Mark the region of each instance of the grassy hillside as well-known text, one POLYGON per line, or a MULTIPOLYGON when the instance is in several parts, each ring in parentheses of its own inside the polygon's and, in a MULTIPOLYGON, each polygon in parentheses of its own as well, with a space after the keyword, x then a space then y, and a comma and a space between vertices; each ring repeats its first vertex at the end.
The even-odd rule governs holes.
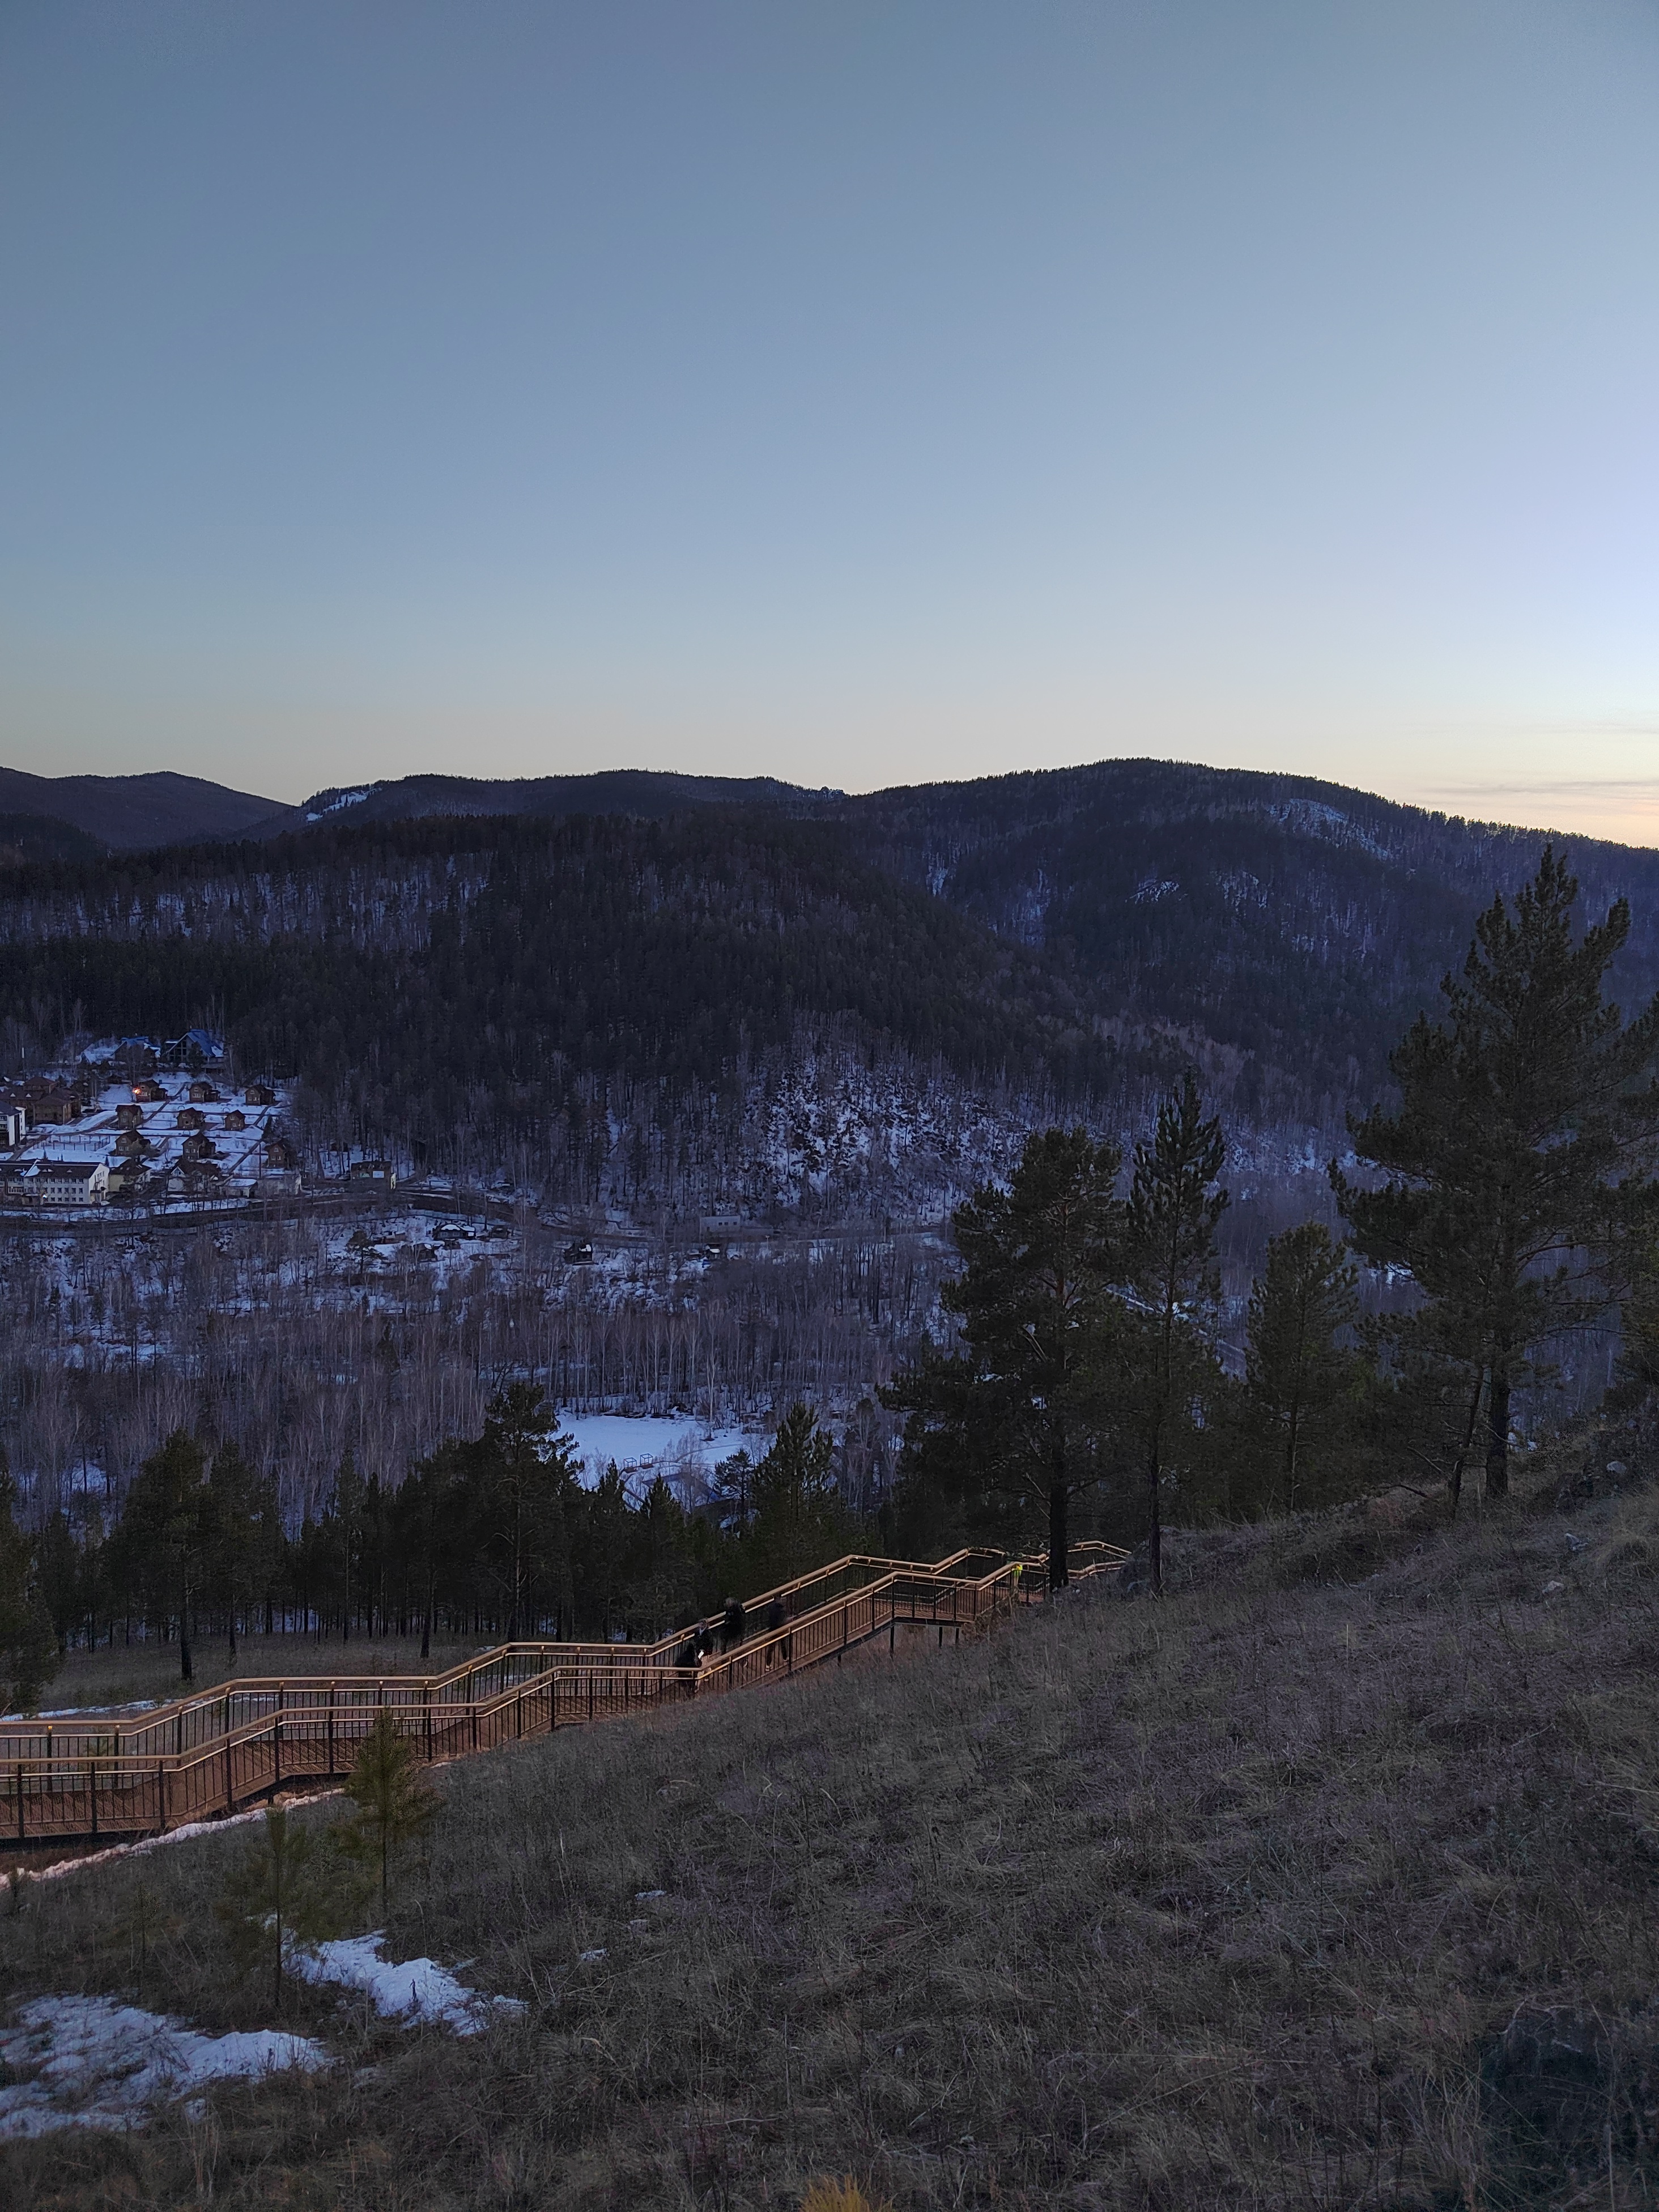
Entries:
MULTIPOLYGON (((1533 1462, 1528 1496, 1450 1532, 1383 1509, 1188 1543, 1162 1607, 1082 1591, 973 1649, 913 1651, 653 1723, 566 1735, 454 1769, 428 1869, 410 1879, 393 1935, 532 2003, 531 2019, 469 2043, 392 2033, 308 1994, 290 2024, 325 2022, 347 2061, 325 2076, 215 2095, 208 2118, 172 2115, 133 2137, 64 2136, 0 2150, 0 2200, 42 2207, 161 2203, 377 2208, 794 2206, 809 2176, 847 2172, 895 2208, 1496 2207, 1648 2204, 1658 2189, 1659 1869, 1659 1500, 1648 1490, 1560 1515, 1555 1468, 1533 1462)), ((201 1901, 238 1844, 225 1837, 25 1891, 21 1914, 0 1920, 0 1977, 12 1991, 132 1989, 145 1926, 144 1998, 215 2025, 253 2025, 258 2002, 228 1980, 201 1901)))

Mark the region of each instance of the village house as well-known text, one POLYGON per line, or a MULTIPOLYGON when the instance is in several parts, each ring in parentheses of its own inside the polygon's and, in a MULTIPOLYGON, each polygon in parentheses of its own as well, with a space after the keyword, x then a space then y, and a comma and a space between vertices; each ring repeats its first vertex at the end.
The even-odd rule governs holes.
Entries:
POLYGON ((206 1116, 198 1107, 192 1105, 180 1109, 177 1116, 177 1125, 181 1130, 201 1131, 206 1127, 206 1116))
POLYGON ((136 1103, 123 1102, 117 1106, 115 1112, 116 1125, 124 1131, 132 1131, 140 1127, 143 1118, 142 1108, 136 1103))
POLYGON ((276 1092, 270 1085, 262 1083, 252 1083, 245 1087, 244 1100, 246 1105, 258 1107, 271 1107, 276 1103, 276 1092))
POLYGON ((193 1104, 217 1103, 218 1095, 213 1085, 204 1079, 199 1078, 191 1081, 189 1086, 189 1098, 193 1104))
POLYGON ((352 1163, 348 1169, 346 1181, 354 1183, 365 1183, 389 1189, 395 1188, 397 1180, 395 1170, 386 1159, 363 1159, 352 1163))
POLYGON ((219 1067, 222 1063, 224 1050, 223 1039, 200 1028, 191 1028, 180 1037, 166 1041, 163 1048, 163 1058, 169 1066, 197 1071, 219 1067))
POLYGON ((276 1165, 268 1160, 260 1171, 255 1182, 255 1194, 258 1198, 296 1197, 300 1194, 302 1180, 298 1166, 276 1165))
POLYGON ((135 1101, 152 1104, 167 1103, 169 1095, 163 1085, 151 1076, 136 1081, 132 1085, 135 1101))
POLYGON ((112 1159, 108 1164, 106 1188, 110 1198, 134 1195, 149 1181, 150 1170, 142 1158, 132 1155, 112 1159))
POLYGON ((41 1160, 28 1184, 29 1195, 39 1205, 85 1205, 101 1203, 108 1191, 109 1169, 104 1161, 73 1161, 47 1158, 41 1160))
POLYGON ((8 1147, 14 1147, 22 1142, 29 1127, 29 1115, 27 1105, 21 1100, 0 1102, 0 1143, 8 1147))
POLYGON ((167 1176, 167 1186, 169 1196, 200 1199, 215 1199, 223 1194, 222 1172, 215 1160, 197 1159, 174 1166, 167 1176))
POLYGON ((246 1116, 241 1110, 233 1108, 223 1115, 222 1127, 228 1132, 241 1132, 246 1130, 247 1126, 246 1116))
POLYGON ((26 1096, 30 1121, 33 1126, 64 1126, 79 1118, 82 1110, 81 1101, 76 1093, 64 1085, 31 1084, 27 1086, 26 1096))

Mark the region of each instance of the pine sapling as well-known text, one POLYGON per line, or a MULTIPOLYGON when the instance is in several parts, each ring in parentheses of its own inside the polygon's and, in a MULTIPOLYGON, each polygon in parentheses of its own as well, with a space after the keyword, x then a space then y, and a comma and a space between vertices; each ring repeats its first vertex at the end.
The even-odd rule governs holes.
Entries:
POLYGON ((410 1744, 398 1733, 392 1711, 382 1706, 362 1745, 344 1788, 358 1810, 335 1832, 341 1850, 364 1869, 377 1875, 383 1919, 387 1910, 392 1863, 403 1847, 427 1832, 442 1800, 419 1775, 410 1744))
POLYGON ((270 1971, 274 2010, 281 2011, 286 1952, 290 1944, 309 1948, 341 1933, 349 1901, 340 1868, 326 1841, 292 1821, 284 1808, 272 1805, 239 1864, 228 1876, 213 1910, 224 1929, 234 1958, 243 1972, 270 1971))

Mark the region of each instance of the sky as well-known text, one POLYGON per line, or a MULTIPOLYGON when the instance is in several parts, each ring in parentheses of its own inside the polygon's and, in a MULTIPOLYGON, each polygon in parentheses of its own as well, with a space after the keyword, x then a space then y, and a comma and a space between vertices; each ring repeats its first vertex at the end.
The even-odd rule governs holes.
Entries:
POLYGON ((0 762, 44 774, 176 769, 276 798, 419 771, 521 775, 641 765, 863 788, 1135 754, 1310 773, 1449 811, 1659 844, 1659 20, 1650 0, 4 0, 0 41, 0 762))

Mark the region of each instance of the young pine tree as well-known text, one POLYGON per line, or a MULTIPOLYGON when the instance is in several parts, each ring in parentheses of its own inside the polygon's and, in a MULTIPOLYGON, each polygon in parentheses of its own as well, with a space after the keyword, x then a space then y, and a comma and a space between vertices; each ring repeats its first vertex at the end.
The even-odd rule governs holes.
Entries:
POLYGON ((362 1745, 344 1788, 358 1809, 333 1832, 340 1850, 376 1880, 383 1918, 388 1904, 391 1873, 397 1856, 406 1845, 427 1832, 442 1802, 420 1775, 410 1745, 398 1733, 392 1710, 382 1706, 362 1745))
POLYGON ((269 1973, 273 2010, 281 2011, 286 1957, 290 1945, 309 1948, 340 1934, 349 1905, 348 1887, 326 1840, 292 1820, 282 1807, 271 1806, 238 1863, 227 1877, 214 1906, 235 1962, 244 1973, 269 1973))
POLYGON ((1349 1119, 1356 1154, 1385 1177, 1378 1188, 1358 1188, 1332 1163, 1331 1179, 1358 1249, 1369 1260, 1408 1267, 1426 1301, 1418 1325, 1473 1373, 1474 1404, 1485 1376, 1485 1464, 1487 1496, 1506 1495, 1511 1395, 1532 1346, 1546 1335, 1585 1325, 1611 1304, 1629 1252, 1650 1242, 1659 1189, 1650 1178, 1659 1142, 1659 1089, 1649 1079, 1659 1042, 1659 998, 1627 1026, 1602 994, 1606 973, 1630 933, 1630 910, 1621 899, 1576 942, 1571 918, 1578 885, 1547 847, 1534 878, 1510 908, 1501 895, 1480 918, 1461 978, 1442 981, 1447 1015, 1437 1024, 1422 1015, 1390 1058, 1401 1104, 1349 1119))
POLYGON ((1247 1321, 1246 1405, 1252 1424, 1271 1445, 1274 1463, 1267 1498, 1272 1509, 1295 1512, 1316 1486, 1321 1455, 1331 1448, 1344 1421, 1352 1424, 1358 1417, 1365 1370, 1362 1357, 1342 1340, 1358 1320, 1358 1273, 1346 1250, 1321 1223, 1307 1222, 1271 1240, 1263 1273, 1253 1289, 1247 1321), (1316 1469, 1313 1483, 1308 1479, 1310 1456, 1316 1469))

